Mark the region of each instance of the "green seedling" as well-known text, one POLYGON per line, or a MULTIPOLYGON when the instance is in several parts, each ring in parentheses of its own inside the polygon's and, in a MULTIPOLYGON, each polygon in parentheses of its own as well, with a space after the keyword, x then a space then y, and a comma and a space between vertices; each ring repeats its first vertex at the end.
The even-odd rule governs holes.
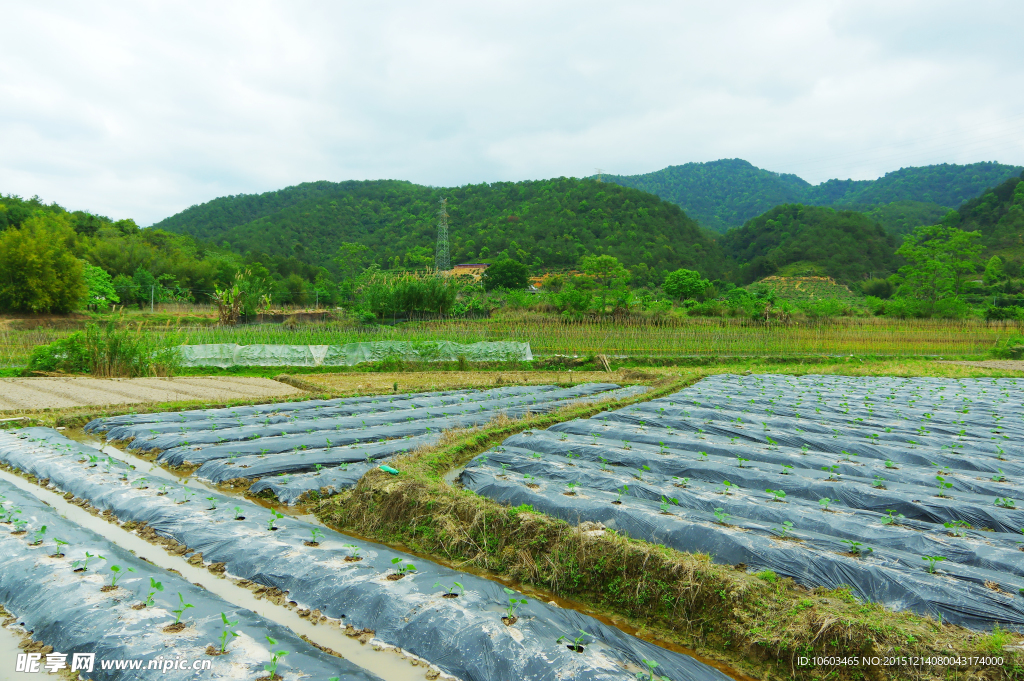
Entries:
POLYGON ((679 477, 673 476, 672 478, 674 486, 685 488, 689 483, 690 479, 687 477, 679 477))
POLYGON ((850 552, 856 556, 861 557, 874 550, 870 547, 864 546, 861 542, 857 542, 852 540, 841 540, 842 542, 850 545, 850 552))
POLYGON ((38 529, 34 531, 33 536, 33 540, 30 545, 39 545, 43 543, 44 537, 47 530, 47 526, 43 525, 38 529))
POLYGON ((749 462, 749 459, 744 458, 737 456, 738 467, 743 468, 745 462, 749 462))
POLYGON ((631 450, 631 446, 629 442, 630 441, 623 441, 623 447, 621 447, 625 450, 631 450))
POLYGON ((782 538, 789 536, 794 526, 794 524, 790 521, 783 521, 781 528, 773 528, 778 534, 782 538))
POLYGON ((875 488, 881 489, 885 489, 885 478, 879 475, 874 476, 874 481, 872 485, 875 488))
POLYGON ((1016 508, 1014 499, 1008 497, 996 498, 994 505, 1009 509, 1014 509, 1016 508))
POLYGON ((801 446, 801 454, 806 455, 809 449, 809 447, 806 443, 801 446))
POLYGON ((433 586, 435 587, 441 586, 445 591, 443 595, 449 598, 457 598, 464 589, 463 585, 456 580, 450 588, 439 582, 435 582, 433 586))
POLYGON ((603 457, 599 457, 600 463, 600 470, 607 472, 609 470, 608 466, 609 460, 603 457))
POLYGON ((320 528, 314 527, 310 529, 311 537, 311 544, 318 544, 320 539, 324 538, 324 535, 320 528))
POLYGON ((700 452, 698 453, 699 461, 706 462, 708 461, 708 457, 709 455, 705 452, 700 452))
MULTIPOLYGON (((182 500, 178 503, 185 503, 189 502, 192 496, 196 493, 186 487, 182 487, 182 500)), ((187 480, 186 482, 183 484, 187 484, 187 480)))
POLYGON ((823 512, 827 511, 830 504, 832 500, 828 498, 820 498, 819 501, 819 506, 823 512))
POLYGON ((154 604, 153 596, 158 592, 162 592, 164 588, 161 582, 156 581, 153 577, 150 577, 150 590, 146 596, 145 605, 151 608, 154 604))
POLYGON ((411 563, 402 564, 403 559, 400 556, 392 559, 391 563, 395 566, 396 574, 402 577, 416 570, 415 566, 411 563))
POLYGON ((897 467, 892 460, 887 459, 885 462, 885 467, 888 469, 897 469, 897 467))
POLYGON ((646 465, 641 465, 634 474, 634 477, 639 480, 643 481, 643 476, 644 472, 650 472, 651 469, 646 465))
POLYGON ((728 524, 728 520, 730 519, 731 515, 719 507, 714 510, 714 516, 719 523, 724 525, 728 524))
POLYGON ((242 515, 242 511, 241 507, 235 506, 233 510, 234 510, 234 518, 235 520, 239 520, 244 519, 244 516, 242 515))
POLYGON ((944 492, 948 489, 952 488, 954 484, 946 482, 944 477, 940 475, 936 475, 937 484, 939 492, 937 496, 944 497, 950 496, 944 492))
POLYGON ((766 441, 767 441, 769 445, 769 449, 775 449, 778 447, 779 443, 770 437, 766 436, 766 441))
POLYGON ((275 524, 278 520, 284 518, 284 515, 280 513, 275 510, 271 509, 270 511, 271 515, 267 522, 268 522, 268 531, 274 531, 278 529, 275 524))
POLYGON ((68 542, 65 541, 58 538, 54 538, 54 541, 57 547, 57 551, 55 555, 59 556, 63 556, 63 546, 67 546, 68 542))
POLYGON ((829 474, 829 480, 837 480, 840 478, 839 467, 837 464, 832 466, 822 466, 821 469, 829 474))
POLYGON ((659 506, 662 513, 666 514, 670 514, 669 507, 669 500, 664 496, 661 497, 661 502, 659 506))
POLYGON ((966 536, 965 529, 971 528, 970 523, 962 520, 953 521, 944 523, 944 527, 950 530, 948 533, 955 537, 962 538, 966 536))
POLYGON ((138 477, 140 478, 135 479, 132 483, 132 485, 139 485, 139 488, 142 489, 146 487, 147 479, 143 476, 138 477))
POLYGON ((927 570, 929 573, 934 574, 936 570, 936 566, 938 562, 946 560, 946 558, 941 556, 922 556, 922 559, 928 563, 927 570))
MULTIPOLYGON (((270 651, 271 656, 271 660, 268 664, 264 665, 264 669, 269 672, 269 678, 274 679, 280 659, 288 655, 288 651, 282 650, 277 651, 270 651)), ((277 645, 277 641, 269 636, 265 636, 266 640, 272 645, 277 645)))
POLYGON ((210 510, 216 510, 216 499, 214 496, 206 497, 206 498, 210 503, 209 511, 210 510))
POLYGON ((75 570, 80 569, 84 572, 88 571, 89 564, 95 559, 103 560, 106 561, 106 558, 100 555, 94 555, 86 551, 84 560, 80 560, 72 562, 72 566, 75 570))
POLYGON ((624 494, 628 492, 628 485, 624 485, 619 489, 617 491, 617 495, 616 499, 614 503, 621 503, 621 498, 624 494))
MULTIPOLYGON (((109 568, 112 573, 110 586, 116 587, 119 579, 124 576, 122 573, 123 572, 121 567, 117 565, 113 565, 109 568)), ((124 569, 127 572, 135 572, 134 568, 128 567, 124 569)))
POLYGON ((730 492, 731 488, 735 486, 734 484, 727 480, 723 480, 722 484, 724 489, 720 493, 728 495, 730 492))
POLYGON ((566 490, 565 494, 570 495, 576 495, 575 489, 579 486, 580 483, 576 481, 572 481, 565 484, 566 490))
POLYGON ((793 465, 785 464, 783 464, 781 474, 784 475, 789 475, 794 467, 793 465))
POLYGON ((578 631, 581 635, 575 638, 567 635, 562 635, 556 640, 556 644, 559 644, 565 641, 567 642, 571 640, 571 644, 567 643, 567 647, 575 652, 582 653, 584 650, 583 640, 591 635, 581 629, 578 631))
POLYGON ((220 652, 224 654, 229 636, 236 637, 240 635, 239 632, 230 630, 230 627, 234 627, 238 624, 238 620, 234 621, 229 620, 224 612, 221 612, 222 621, 224 626, 220 639, 221 643, 220 648, 220 652))
POLYGON ((184 612, 188 609, 194 607, 192 604, 186 603, 181 592, 178 592, 179 600, 179 608, 171 611, 176 614, 176 618, 173 624, 177 624, 179 623, 184 612))
POLYGON ((352 544, 347 544, 343 547, 351 550, 351 556, 354 560, 359 558, 360 547, 352 544))
POLYGON ((537 452, 532 452, 530 455, 531 458, 540 459, 542 458, 542 454, 541 454, 537 452))
POLYGON ((853 456, 858 456, 858 454, 854 453, 850 453, 844 450, 841 450, 841 452, 844 456, 844 461, 851 462, 854 460, 849 457, 853 456))
POLYGON ((773 501, 778 502, 784 502, 786 496, 786 492, 782 490, 778 490, 766 489, 765 492, 773 496, 773 501))
POLYGON ((656 662, 651 660, 643 659, 641 660, 648 668, 646 672, 637 672, 636 677, 637 681, 671 681, 669 677, 660 675, 655 673, 655 669, 660 665, 656 662))
POLYGON ((25 531, 25 529, 28 523, 24 520, 19 518, 12 519, 12 522, 16 532, 21 532, 25 531))
POLYGON ((534 475, 528 474, 524 474, 524 480, 527 485, 534 484, 536 483, 532 482, 536 479, 534 475))
POLYGON ((506 617, 510 622, 516 620, 516 614, 515 614, 519 607, 528 603, 527 599, 524 598, 520 599, 514 597, 515 593, 515 591, 506 587, 504 590, 506 594, 514 596, 508 599, 508 606, 506 606, 506 617))
POLYGON ((323 467, 321 464, 316 464, 315 467, 315 475, 320 475, 320 472, 323 467))
POLYGON ((992 481, 999 482, 1005 482, 1006 478, 1001 469, 997 469, 998 473, 992 476, 992 481))

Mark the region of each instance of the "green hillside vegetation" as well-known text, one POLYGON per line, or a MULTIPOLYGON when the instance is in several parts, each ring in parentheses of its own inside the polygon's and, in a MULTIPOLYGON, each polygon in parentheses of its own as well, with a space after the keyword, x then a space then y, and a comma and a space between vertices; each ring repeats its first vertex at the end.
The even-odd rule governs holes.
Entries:
POLYGON ((935 203, 905 200, 875 206, 860 204, 851 206, 851 209, 861 211, 870 219, 880 224, 887 233, 898 236, 902 236, 910 233, 918 226, 935 224, 941 221, 950 209, 935 203))
POLYGON ((880 225, 861 213, 795 204, 787 204, 775 208, 747 222, 742 228, 731 230, 720 238, 721 247, 732 262, 732 279, 740 284, 748 284, 761 278, 775 274, 788 265, 804 261, 817 265, 825 275, 845 284, 880 275, 886 276, 897 269, 898 262, 894 253, 897 245, 894 237, 883 230, 880 225))
POLYGON ((497 260, 507 256, 537 269, 572 269, 585 254, 614 256, 629 269, 662 273, 682 267, 697 269, 709 276, 718 276, 724 261, 713 239, 677 206, 638 190, 587 180, 560 178, 552 180, 474 185, 454 188, 432 188, 401 181, 378 181, 304 184, 269 194, 226 197, 190 209, 158 223, 154 227, 212 241, 265 261, 264 254, 281 257, 294 256, 313 265, 330 267, 342 242, 367 246, 367 259, 385 269, 432 267, 440 198, 447 197, 450 217, 450 243, 452 263, 497 260))
POLYGON ((947 217, 948 223, 969 231, 980 231, 982 235, 981 242, 984 246, 986 255, 998 255, 1004 260, 1015 261, 1019 264, 1024 256, 1024 171, 1018 176, 1010 178, 976 198, 966 202, 954 213, 947 217))
MULTIPOLYGON (((1024 170, 1018 167, 989 162, 966 165, 945 164, 905 168, 891 172, 876 180, 831 180, 814 186, 795 175, 776 173, 758 168, 741 159, 724 159, 719 161, 671 166, 656 172, 633 176, 603 175, 605 181, 648 191, 678 205, 704 226, 718 232, 725 232, 780 204, 791 203, 869 210, 873 207, 912 201, 951 209, 1024 170)), ((931 213, 904 206, 901 229, 892 233, 902 234, 928 222, 931 213)), ((877 220, 888 228, 890 223, 878 215, 877 220)))

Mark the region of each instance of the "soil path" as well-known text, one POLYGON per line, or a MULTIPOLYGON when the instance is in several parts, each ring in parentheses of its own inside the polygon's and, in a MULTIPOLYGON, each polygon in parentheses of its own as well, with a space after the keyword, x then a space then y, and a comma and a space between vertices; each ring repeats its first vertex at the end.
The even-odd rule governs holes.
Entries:
POLYGON ((994 369, 998 369, 1014 371, 1024 371, 1024 360, 987 360, 983 361, 944 361, 943 363, 994 369))
POLYGON ((0 411, 153 403, 193 400, 218 401, 286 397, 302 394, 302 390, 270 379, 246 377, 186 377, 164 378, 106 379, 83 377, 54 378, 18 378, 0 379, 0 411))

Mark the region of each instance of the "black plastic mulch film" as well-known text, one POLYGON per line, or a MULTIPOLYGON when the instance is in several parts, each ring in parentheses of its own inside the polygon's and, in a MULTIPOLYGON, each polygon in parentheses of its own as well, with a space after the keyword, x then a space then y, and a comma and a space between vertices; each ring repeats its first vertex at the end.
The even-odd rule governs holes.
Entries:
MULTIPOLYGON (((244 500, 214 493, 215 507, 186 486, 169 483, 153 489, 142 475, 96 450, 43 427, 0 434, 0 461, 44 480, 60 491, 86 500, 102 511, 110 510, 120 521, 145 523, 158 533, 201 553, 205 563, 224 562, 227 576, 281 589, 289 600, 360 629, 374 630, 376 639, 422 657, 445 672, 465 681, 553 681, 566 678, 625 681, 646 668, 645 660, 656 663, 659 672, 673 681, 724 681, 728 677, 690 657, 657 647, 577 612, 530 599, 518 609, 513 627, 502 623, 510 598, 523 599, 519 592, 510 596, 501 584, 438 566, 428 561, 318 527, 289 516, 275 521, 271 530, 271 511, 244 500), (579 636, 580 629, 586 632, 583 653, 570 651, 560 635, 579 636), (415 569, 399 580, 388 579, 399 567, 412 564, 415 569), (456 598, 443 597, 456 581, 462 585, 456 598), (305 546, 315 530, 322 533, 316 547, 305 546), (236 521, 237 506, 244 518, 236 521)), ((49 603, 42 618, 60 620, 63 605, 49 603)), ((117 629, 109 629, 106 636, 115 638, 117 629)), ((0 557, 4 572, 8 557, 0 557)))
POLYGON ((706 379, 674 395, 513 437, 472 461, 460 478, 467 488, 506 504, 525 504, 571 522, 592 521, 619 532, 681 550, 707 552, 718 563, 747 565, 753 571, 770 570, 810 587, 849 587, 858 598, 937 617, 973 628, 1007 627, 1024 631, 1024 464, 1021 384, 1014 379, 857 378, 832 376, 722 375, 706 379))
POLYGON ((279 664, 278 673, 287 677, 298 670, 313 680, 335 677, 345 681, 380 681, 376 675, 315 648, 287 629, 250 611, 236 607, 175 574, 144 561, 101 536, 59 516, 51 507, 7 482, 0 480, 0 501, 4 510, 25 523, 24 534, 16 534, 17 529, 9 522, 0 524, 0 602, 33 637, 67 656, 63 661, 70 670, 75 653, 94 653, 93 673, 82 672, 81 679, 148 679, 193 678, 235 680, 267 678, 264 665, 271 660, 271 652, 288 651, 279 664), (211 661, 209 670, 163 670, 161 660, 211 661), (229 635, 228 656, 207 656, 206 645, 217 645, 225 627, 239 636, 229 635), (102 661, 142 660, 143 669, 101 670, 102 661), (178 633, 165 633, 163 629, 174 622, 182 602, 192 605, 180 615, 187 629, 178 633), (114 590, 102 592, 100 588, 111 583, 112 566, 117 566, 122 577, 114 590), (152 592, 152 605, 141 609, 131 607, 144 602, 152 592), (60 558, 54 538, 66 542, 60 558), (221 612, 235 623, 229 627, 223 625, 221 612), (162 586, 162 592, 150 587, 152 578, 162 586), (156 669, 147 669, 151 661, 159 661, 156 669), (78 571, 90 553, 84 572, 78 571), (265 637, 269 636, 277 642, 272 645, 265 637))
POLYGON ((511 418, 553 410, 571 403, 624 397, 649 390, 643 386, 621 388, 614 384, 590 384, 564 388, 546 385, 375 397, 364 397, 173 414, 133 415, 99 419, 85 426, 88 432, 104 432, 109 440, 130 441, 130 448, 160 452, 158 460, 168 465, 200 464, 196 477, 218 483, 238 478, 261 478, 249 488, 253 494, 268 490, 289 505, 311 490, 334 492, 353 486, 366 471, 389 457, 437 442, 445 429, 483 425, 501 412, 511 418))

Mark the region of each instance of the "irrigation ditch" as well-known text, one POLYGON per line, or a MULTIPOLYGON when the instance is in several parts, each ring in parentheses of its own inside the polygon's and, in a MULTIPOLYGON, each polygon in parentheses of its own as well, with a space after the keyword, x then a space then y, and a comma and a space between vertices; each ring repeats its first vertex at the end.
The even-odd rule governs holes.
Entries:
MULTIPOLYGON (((100 515, 88 519, 168 549, 168 559, 239 592, 229 603, 251 609, 255 594, 271 623, 337 631, 335 639, 308 638, 377 673, 376 663, 342 649, 350 634, 429 671, 466 679, 543 678, 557 667, 578 678, 628 678, 654 670, 670 679, 726 677, 697 659, 705 654, 729 675, 858 678, 841 668, 799 668, 797 654, 999 651, 1007 661, 964 670, 977 678, 1018 678, 1024 671, 1012 629, 1020 627, 1021 562, 1012 533, 1020 517, 1012 504, 989 508, 990 493, 1012 500, 1024 462, 1013 450, 1017 431, 1000 424, 999 411, 1019 413, 1019 402, 967 396, 994 414, 989 421, 944 409, 940 387, 889 386, 893 392, 916 391, 899 412, 929 419, 930 431, 907 444, 908 431, 872 404, 850 407, 856 381, 817 398, 814 422, 798 416, 808 398, 792 380, 835 381, 834 377, 717 377, 686 387, 698 376, 626 388, 613 384, 526 386, 306 401, 111 417, 94 420, 83 434, 31 428, 0 436, 0 461, 8 472, 47 486, 100 515), (994 472, 978 454, 986 427, 1003 438, 994 472), (950 484, 957 501, 921 499, 917 491, 935 483, 935 471, 950 484), (499 621, 503 606, 529 595, 512 628, 499 621), (864 428, 866 445, 854 451, 837 433, 864 428), (920 550, 935 557, 952 545, 961 550, 923 567, 912 562, 920 550), (758 387, 736 409, 745 381, 758 387), (877 487, 877 466, 886 470, 885 490, 877 487)), ((921 665, 907 670, 861 669, 868 678, 935 678, 938 670, 921 665)))

